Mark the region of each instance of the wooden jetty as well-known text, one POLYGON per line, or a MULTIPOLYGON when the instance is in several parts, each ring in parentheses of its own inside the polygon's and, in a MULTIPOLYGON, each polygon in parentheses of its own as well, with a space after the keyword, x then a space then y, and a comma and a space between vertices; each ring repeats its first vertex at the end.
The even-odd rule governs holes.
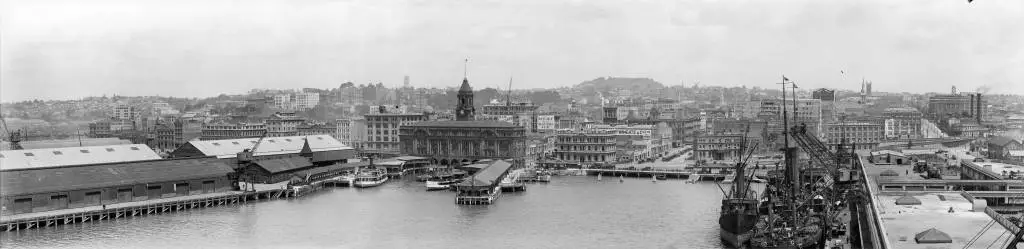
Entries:
POLYGON ((456 201, 457 204, 466 205, 487 205, 491 204, 499 198, 506 186, 511 190, 525 190, 525 184, 517 180, 519 171, 517 171, 513 174, 509 174, 512 164, 503 160, 496 160, 486 167, 478 171, 469 178, 459 183, 451 185, 457 190, 456 201))
POLYGON ((192 209, 241 204, 253 201, 297 197, 294 189, 275 189, 277 190, 251 191, 236 191, 175 197, 141 201, 111 204, 68 209, 0 216, 0 231, 15 231, 96 221, 120 219, 174 212, 192 209))

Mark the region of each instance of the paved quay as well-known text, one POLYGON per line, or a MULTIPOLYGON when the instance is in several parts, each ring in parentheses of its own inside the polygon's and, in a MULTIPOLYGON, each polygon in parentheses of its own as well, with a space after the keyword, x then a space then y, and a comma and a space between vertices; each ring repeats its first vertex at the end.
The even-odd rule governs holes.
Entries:
POLYGON ((877 183, 881 177, 880 173, 886 170, 894 170, 899 176, 890 176, 886 179, 924 179, 919 175, 913 172, 911 165, 875 165, 864 160, 864 170, 869 180, 869 186, 872 191, 884 235, 890 248, 908 248, 912 249, 939 248, 988 248, 997 247, 1005 243, 1010 233, 1005 227, 1001 225, 982 209, 974 208, 972 202, 958 192, 902 193, 882 194, 877 183), (947 234, 953 242, 948 244, 918 244, 915 240, 915 235, 932 228, 937 229, 947 234), (897 205, 896 201, 907 196, 912 197, 920 201, 920 205, 897 205), (952 207, 953 213, 949 212, 952 207))

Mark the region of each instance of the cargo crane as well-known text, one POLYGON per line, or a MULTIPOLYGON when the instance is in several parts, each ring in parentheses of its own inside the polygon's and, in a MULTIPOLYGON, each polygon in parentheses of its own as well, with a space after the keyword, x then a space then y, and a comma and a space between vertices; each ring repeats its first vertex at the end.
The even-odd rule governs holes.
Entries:
POLYGON ((251 162, 255 160, 254 154, 258 148, 262 141, 266 136, 268 132, 265 130, 260 136, 251 149, 245 149, 237 154, 237 159, 239 164, 251 162))
MULTIPOLYGON (((251 149, 245 149, 237 154, 236 158, 239 165, 250 163, 256 161, 255 154, 258 148, 262 141, 266 136, 268 132, 264 130, 251 149)), ((255 191, 255 187, 253 186, 251 181, 246 181, 247 185, 245 190, 249 190, 249 187, 252 187, 252 191, 255 191)), ((238 175, 240 176, 235 179, 240 179, 242 175, 238 175)))
POLYGON ((0 113, 0 122, 2 122, 4 129, 8 136, 8 141, 10 145, 11 150, 19 150, 23 149, 20 143, 22 139, 21 130, 16 130, 13 132, 10 131, 5 118, 0 113))

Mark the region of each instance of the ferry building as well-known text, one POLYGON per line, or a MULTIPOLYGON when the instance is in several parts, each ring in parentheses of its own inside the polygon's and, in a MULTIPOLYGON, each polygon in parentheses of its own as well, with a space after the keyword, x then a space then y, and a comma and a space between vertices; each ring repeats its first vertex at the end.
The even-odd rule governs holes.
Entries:
POLYGON ((508 122, 485 120, 475 120, 475 109, 473 105, 473 91, 467 79, 464 78, 457 95, 458 103, 455 110, 456 121, 425 121, 401 126, 399 132, 399 140, 401 144, 401 154, 430 158, 432 164, 443 165, 458 165, 475 162, 481 159, 510 159, 513 163, 513 167, 523 167, 527 144, 525 128, 508 122))

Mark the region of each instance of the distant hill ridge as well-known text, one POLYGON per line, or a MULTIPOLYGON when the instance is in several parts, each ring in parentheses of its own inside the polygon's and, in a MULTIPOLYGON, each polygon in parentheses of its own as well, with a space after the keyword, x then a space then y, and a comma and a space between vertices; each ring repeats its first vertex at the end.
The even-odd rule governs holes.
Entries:
POLYGON ((602 77, 580 83, 574 86, 574 88, 592 88, 597 91, 608 91, 617 88, 630 89, 639 91, 650 90, 654 90, 664 88, 663 84, 650 78, 637 78, 615 77, 602 77))

